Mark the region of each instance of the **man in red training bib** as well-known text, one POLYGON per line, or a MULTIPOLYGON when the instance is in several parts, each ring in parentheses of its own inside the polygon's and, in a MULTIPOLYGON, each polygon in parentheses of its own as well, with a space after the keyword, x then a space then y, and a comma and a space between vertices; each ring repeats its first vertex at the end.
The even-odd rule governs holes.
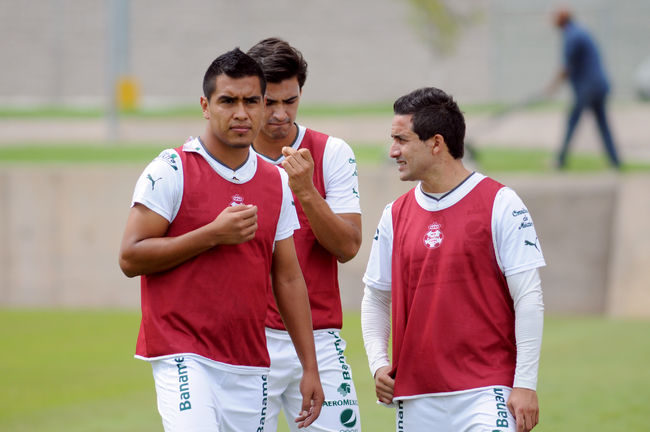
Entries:
MULTIPOLYGON (((307 64, 300 52, 282 39, 269 38, 259 42, 248 51, 249 55, 260 62, 267 81, 266 95, 267 103, 262 128, 253 145, 254 149, 264 160, 283 167, 288 175, 301 228, 294 233, 296 250, 309 294, 319 372, 326 400, 319 419, 306 430, 320 432, 345 430, 351 432, 360 432, 361 426, 358 402, 350 368, 345 357, 345 342, 340 335, 342 324, 342 310, 338 279, 338 263, 348 261, 356 255, 361 243, 361 220, 356 163, 353 151, 345 141, 307 128, 295 122, 303 87, 307 73, 307 64)), ((300 363, 277 308, 275 299, 270 294, 267 321, 267 344, 272 363, 269 378, 269 407, 265 432, 276 432, 279 412, 284 409, 285 414, 296 410, 300 403, 299 380, 296 371, 300 370, 300 363)), ((289 424, 290 430, 296 432, 296 425, 289 424)))
POLYGON ((397 163, 400 181, 418 181, 416 187, 389 204, 384 210, 377 229, 364 279, 366 287, 362 304, 362 330, 371 370, 375 378, 377 398, 381 403, 397 405, 397 431, 529 431, 538 423, 537 376, 543 321, 543 302, 538 268, 545 264, 532 219, 526 207, 513 190, 479 173, 468 171, 463 164, 465 124, 463 115, 452 97, 437 88, 421 88, 395 101, 390 155, 397 163), (387 354, 392 309, 392 365, 387 354))
POLYGON ((160 414, 166 431, 264 431, 268 406, 268 371, 270 364, 265 335, 267 293, 273 292, 301 362, 301 402, 295 415, 300 426, 308 426, 318 417, 323 401, 315 353, 307 292, 296 255, 292 235, 298 224, 286 173, 256 156, 250 147, 260 128, 264 109, 265 78, 257 62, 236 48, 214 60, 205 73, 201 103, 206 129, 200 137, 190 139, 178 148, 163 151, 143 172, 137 183, 120 251, 120 266, 127 277, 141 275, 142 320, 135 355, 152 363, 160 414))

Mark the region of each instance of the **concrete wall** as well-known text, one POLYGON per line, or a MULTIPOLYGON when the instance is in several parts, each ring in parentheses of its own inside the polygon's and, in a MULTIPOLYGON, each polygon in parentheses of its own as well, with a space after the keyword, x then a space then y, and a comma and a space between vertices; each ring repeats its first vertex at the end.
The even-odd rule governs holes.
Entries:
MULTIPOLYGON (((128 47, 122 50, 124 73, 136 78, 140 84, 143 104, 149 106, 164 104, 196 104, 200 95, 203 74, 212 58, 236 46, 246 49, 267 36, 281 36, 302 50, 310 64, 310 75, 304 93, 304 102, 355 103, 385 101, 418 87, 432 85, 445 89, 464 102, 518 101, 541 89, 551 78, 560 62, 560 36, 550 24, 549 12, 556 1, 483 0, 447 1, 456 10, 471 9, 476 17, 460 29, 455 51, 445 56, 419 37, 409 0, 284 0, 268 1, 189 0, 181 2, 163 2, 151 0, 125 1, 131 6, 127 31, 128 47)), ((108 71, 114 66, 108 54, 111 39, 109 21, 112 1, 60 0, 0 1, 0 58, 4 59, 0 73, 0 105, 25 104, 81 104, 102 105, 113 90, 109 85, 108 71)), ((614 97, 625 99, 634 97, 635 71, 650 54, 646 43, 650 4, 647 0, 625 0, 625 7, 609 0, 569 0, 562 2, 573 7, 579 20, 591 30, 602 46, 604 58, 614 84, 614 97)))
MULTIPOLYGON (((80 165, 1 167, 0 176, 0 305, 14 307, 54 306, 69 307, 139 307, 139 281, 122 276, 117 263, 117 254, 128 211, 132 190, 142 166, 80 165)), ((650 175, 574 175, 542 176, 535 177, 509 176, 498 179, 514 188, 527 204, 533 217, 548 266, 541 271, 546 307, 549 313, 608 314, 618 316, 650 316, 650 226, 646 223, 650 209, 650 175)), ((413 185, 396 181, 393 166, 366 167, 359 167, 361 185, 364 235, 362 249, 355 259, 340 267, 344 307, 358 310, 362 293, 361 277, 365 269, 370 245, 381 211, 386 204, 413 185)))

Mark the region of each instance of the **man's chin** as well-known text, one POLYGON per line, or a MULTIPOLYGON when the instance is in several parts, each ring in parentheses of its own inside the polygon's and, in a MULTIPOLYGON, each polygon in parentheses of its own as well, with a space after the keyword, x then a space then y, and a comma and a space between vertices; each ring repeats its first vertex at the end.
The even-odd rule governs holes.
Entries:
POLYGON ((264 133, 269 139, 274 140, 278 140, 285 139, 289 134, 289 129, 286 130, 282 129, 272 128, 269 130, 265 130, 264 133))

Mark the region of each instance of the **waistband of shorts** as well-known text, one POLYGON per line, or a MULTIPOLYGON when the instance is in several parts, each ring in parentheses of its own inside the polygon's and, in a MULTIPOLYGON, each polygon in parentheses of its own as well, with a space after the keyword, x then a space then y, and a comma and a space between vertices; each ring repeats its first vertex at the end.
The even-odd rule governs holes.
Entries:
MULTIPOLYGON (((290 340, 290 336, 287 330, 280 330, 267 327, 265 329, 267 338, 281 339, 285 339, 290 340)), ((331 329, 322 329, 312 330, 315 337, 323 334, 334 333, 339 334, 341 330, 333 328, 331 329)))
POLYGON ((221 362, 193 353, 177 353, 154 357, 146 357, 135 354, 134 358, 146 361, 150 363, 183 357, 184 358, 190 358, 207 366, 234 374, 247 375, 261 375, 268 374, 270 369, 266 367, 235 365, 221 362))
POLYGON ((512 387, 501 385, 492 385, 483 387, 467 389, 458 391, 444 392, 412 395, 400 396, 394 397, 394 401, 415 399, 419 398, 432 397, 443 397, 460 395, 473 393, 477 393, 491 390, 501 388, 507 389, 512 392, 512 387))

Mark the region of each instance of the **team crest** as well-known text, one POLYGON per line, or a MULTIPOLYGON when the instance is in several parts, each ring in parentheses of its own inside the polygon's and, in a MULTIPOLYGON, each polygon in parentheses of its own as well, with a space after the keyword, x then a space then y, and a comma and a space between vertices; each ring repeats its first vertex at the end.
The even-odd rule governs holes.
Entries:
POLYGON ((427 248, 434 249, 440 247, 444 239, 444 235, 441 229, 441 225, 435 221, 434 223, 428 226, 428 230, 423 239, 424 243, 427 248))
POLYGON ((229 206, 233 206, 242 205, 244 204, 244 199, 241 195, 237 194, 236 194, 232 196, 229 206))

